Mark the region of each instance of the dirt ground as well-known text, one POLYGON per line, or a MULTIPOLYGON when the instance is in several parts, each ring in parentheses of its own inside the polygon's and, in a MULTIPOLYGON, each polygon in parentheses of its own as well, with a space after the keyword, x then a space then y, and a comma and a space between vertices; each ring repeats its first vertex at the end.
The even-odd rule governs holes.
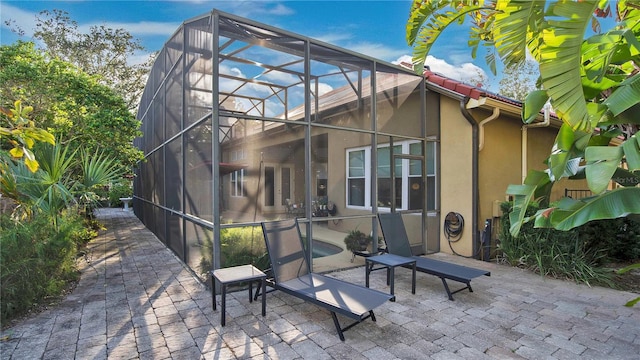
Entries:
MULTIPOLYGON (((617 274, 613 276, 613 280, 616 285, 618 289, 632 292, 640 294, 640 269, 635 269, 633 270, 621 275, 617 274)), ((607 267, 613 270, 617 270, 625 267, 634 263, 633 261, 629 263, 618 263, 608 264, 607 267)))

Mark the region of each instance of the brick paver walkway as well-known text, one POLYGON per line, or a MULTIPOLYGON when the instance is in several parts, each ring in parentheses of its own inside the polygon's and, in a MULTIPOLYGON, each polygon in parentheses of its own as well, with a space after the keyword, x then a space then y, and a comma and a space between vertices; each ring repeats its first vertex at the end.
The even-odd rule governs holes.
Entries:
MULTIPOLYGON (((229 294, 227 306, 227 326, 221 328, 219 311, 212 311, 210 292, 131 213, 116 209, 102 209, 97 213, 108 229, 90 244, 86 258, 81 262, 82 278, 76 290, 58 306, 1 332, 0 358, 7 359, 286 359, 548 359, 640 359, 640 306, 628 308, 622 305, 636 294, 548 279, 514 268, 439 254, 445 260, 490 269, 492 276, 473 280, 474 292, 457 293, 454 301, 448 301, 439 279, 419 273, 416 295, 410 293, 410 270, 399 269, 396 273, 397 302, 384 304, 376 311, 377 323, 367 321, 346 332, 346 342, 339 341, 330 315, 326 311, 280 292, 267 294, 267 317, 261 317, 260 301, 249 304, 246 291, 229 294)), ((364 284, 364 269, 360 267, 330 274, 355 283, 364 284)), ((371 287, 387 291, 384 272, 374 272, 371 277, 371 287)))

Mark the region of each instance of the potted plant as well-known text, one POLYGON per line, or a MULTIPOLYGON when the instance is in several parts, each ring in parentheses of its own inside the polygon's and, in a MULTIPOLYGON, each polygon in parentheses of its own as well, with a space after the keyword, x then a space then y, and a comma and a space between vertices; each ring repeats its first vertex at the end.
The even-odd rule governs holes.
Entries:
POLYGON ((344 240, 347 250, 354 252, 357 251, 362 251, 366 250, 369 245, 370 245, 372 241, 372 237, 356 229, 351 231, 347 235, 344 240))

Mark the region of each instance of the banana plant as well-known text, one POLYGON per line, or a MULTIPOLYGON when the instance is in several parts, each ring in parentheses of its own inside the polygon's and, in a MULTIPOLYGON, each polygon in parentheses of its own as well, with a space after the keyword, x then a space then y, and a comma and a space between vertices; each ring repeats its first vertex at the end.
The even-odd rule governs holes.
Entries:
MULTIPOLYGON (((636 134, 640 121, 637 115, 640 108, 640 0, 623 0, 612 2, 605 0, 579 0, 537 1, 523 0, 471 1, 442 1, 414 0, 407 24, 407 41, 414 49, 414 69, 421 74, 424 59, 440 34, 449 26, 462 23, 466 17, 472 25, 469 40, 473 55, 480 44, 494 48, 505 67, 524 62, 528 53, 539 63, 540 81, 544 90, 532 93, 526 98, 523 110, 523 122, 532 121, 548 100, 557 116, 563 122, 547 160, 548 169, 545 173, 531 172, 522 185, 511 185, 506 192, 514 197, 514 210, 511 232, 516 237, 523 222, 535 221, 536 225, 568 230, 592 220, 616 218, 640 213, 640 139, 636 134), (535 216, 525 218, 526 204, 560 179, 585 177, 590 189, 596 196, 581 200, 564 199, 556 206, 540 210, 535 216), (617 18, 616 26, 602 33, 597 17, 610 16, 612 4, 617 18), (590 27, 597 34, 588 36, 590 27)), ((495 54, 491 54, 486 58, 495 74, 495 54)))

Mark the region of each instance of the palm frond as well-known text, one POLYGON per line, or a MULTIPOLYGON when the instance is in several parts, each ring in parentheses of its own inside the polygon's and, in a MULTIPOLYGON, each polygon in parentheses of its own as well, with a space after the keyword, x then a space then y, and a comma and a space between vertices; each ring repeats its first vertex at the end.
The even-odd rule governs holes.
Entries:
POLYGON ((640 170, 640 138, 638 134, 634 134, 634 135, 625 141, 622 146, 624 151, 629 171, 636 171, 640 170))
POLYGON ((591 125, 589 121, 588 113, 581 81, 581 49, 585 31, 590 23, 591 15, 598 6, 598 0, 586 0, 579 2, 567 0, 562 0, 550 5, 548 12, 553 18, 547 21, 548 26, 542 30, 542 41, 539 46, 540 73, 543 86, 547 91, 556 112, 562 119, 575 130, 588 130, 591 125))
POLYGON ((603 102, 615 116, 617 116, 626 110, 640 103, 640 73, 638 73, 633 76, 623 81, 615 91, 603 102))
POLYGON ((634 187, 623 187, 604 193, 599 196, 590 198, 584 201, 578 201, 565 198, 561 200, 557 208, 551 214, 551 222, 556 229, 564 231, 569 230, 593 220, 612 219, 626 216, 629 214, 640 213, 640 204, 637 200, 640 196, 640 188, 634 187))
POLYGON ((82 152, 82 172, 83 170, 82 184, 85 189, 90 189, 97 185, 103 185, 119 178, 123 173, 115 161, 115 160, 107 157, 102 153, 97 152, 92 155, 82 152))
POLYGON ((449 6, 449 1, 431 1, 413 0, 406 27, 406 40, 408 45, 413 46, 421 27, 428 18, 438 11, 449 6))
POLYGON ((506 65, 511 65, 520 63, 526 60, 527 46, 533 33, 536 33, 543 21, 544 9, 545 1, 515 0, 500 0, 496 2, 496 9, 495 20, 493 26, 493 39, 501 59, 506 65))
POLYGON ((69 155, 69 146, 62 146, 59 141, 54 145, 45 144, 37 148, 37 156, 42 170, 46 175, 47 181, 51 184, 62 182, 66 182, 70 170, 74 164, 75 158, 77 151, 74 151, 69 155))
MULTIPOLYGON (((416 73, 422 73, 424 66, 425 59, 434 43, 449 25, 456 23, 463 19, 465 15, 486 8, 478 6, 473 6, 456 9, 454 12, 450 10, 438 13, 436 11, 441 9, 425 8, 424 13, 421 13, 419 18, 422 23, 417 36, 408 44, 412 45, 416 42, 418 43, 414 47, 412 59, 413 68, 416 73)), ((414 23, 412 26, 411 34, 413 34, 414 23)), ((409 33, 409 24, 408 26, 408 35, 409 33)))

